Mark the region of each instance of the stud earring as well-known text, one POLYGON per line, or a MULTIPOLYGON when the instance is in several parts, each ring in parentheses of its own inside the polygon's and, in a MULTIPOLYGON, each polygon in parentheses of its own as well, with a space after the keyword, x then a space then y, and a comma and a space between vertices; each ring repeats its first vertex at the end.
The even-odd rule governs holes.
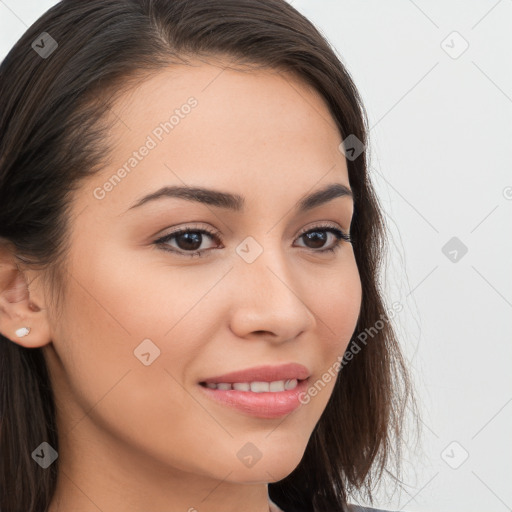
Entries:
POLYGON ((31 328, 23 327, 18 329, 15 332, 16 336, 21 338, 29 334, 31 328))

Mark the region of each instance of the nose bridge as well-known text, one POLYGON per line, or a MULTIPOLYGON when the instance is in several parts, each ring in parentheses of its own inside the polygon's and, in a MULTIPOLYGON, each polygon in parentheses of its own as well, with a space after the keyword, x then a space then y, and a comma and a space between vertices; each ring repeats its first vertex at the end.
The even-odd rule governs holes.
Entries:
POLYGON ((233 277, 237 280, 239 292, 235 298, 233 325, 240 336, 252 331, 262 331, 271 332, 286 340, 294 337, 310 327, 314 321, 314 317, 305 303, 300 291, 296 285, 296 278, 291 271, 278 243, 279 247, 272 247, 271 237, 266 237, 268 242, 265 248, 249 237, 236 248, 240 259, 236 261, 233 277))

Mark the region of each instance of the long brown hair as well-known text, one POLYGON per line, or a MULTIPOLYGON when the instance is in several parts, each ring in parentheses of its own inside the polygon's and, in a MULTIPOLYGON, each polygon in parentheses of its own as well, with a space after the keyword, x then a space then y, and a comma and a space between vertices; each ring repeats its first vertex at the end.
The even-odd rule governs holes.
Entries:
MULTIPOLYGON (((261 66, 289 72, 316 89, 325 100, 343 140, 352 135, 367 147, 368 122, 358 91, 344 66, 324 37, 306 18, 283 0, 63 0, 43 15, 24 34, 0 64, 0 240, 24 265, 41 267, 54 297, 62 297, 65 284, 65 267, 69 236, 68 206, 71 192, 79 187, 81 180, 101 170, 109 148, 104 147, 107 127, 101 123, 105 113, 122 91, 148 74, 176 62, 186 62, 188 57, 225 56, 238 65, 261 66), (31 45, 44 31, 57 41, 59 47, 43 58, 31 45)), ((377 279, 386 240, 383 216, 368 173, 367 151, 354 158, 347 158, 350 185, 354 195, 354 213, 350 231, 363 289, 360 317, 346 353, 352 352, 353 358, 345 358, 330 399, 311 436, 302 459, 294 471, 283 480, 269 484, 269 496, 285 510, 327 512, 345 509, 351 492, 360 491, 372 501, 373 486, 393 459, 398 469, 405 405, 414 403, 408 371, 387 313, 377 279), (375 329, 370 341, 361 344, 361 333, 375 329)), ((30 454, 43 439, 58 451, 53 393, 42 349, 26 349, 0 335, 0 512, 39 512, 47 510, 55 490, 59 458, 46 471, 33 462, 30 454)))

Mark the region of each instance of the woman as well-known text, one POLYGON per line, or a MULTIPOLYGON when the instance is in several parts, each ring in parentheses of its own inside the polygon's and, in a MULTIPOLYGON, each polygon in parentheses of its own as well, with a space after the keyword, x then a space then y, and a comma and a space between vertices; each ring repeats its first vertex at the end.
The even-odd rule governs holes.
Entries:
POLYGON ((1 446, 0 510, 14 512, 101 511, 310 511, 361 510, 348 502, 357 490, 372 500, 372 489, 399 446, 403 414, 411 395, 407 371, 390 322, 395 309, 386 309, 376 279, 385 236, 381 212, 366 170, 367 121, 357 90, 342 63, 313 25, 283 0, 63 0, 32 25, 12 49, 0 66, 0 218, 1 446))

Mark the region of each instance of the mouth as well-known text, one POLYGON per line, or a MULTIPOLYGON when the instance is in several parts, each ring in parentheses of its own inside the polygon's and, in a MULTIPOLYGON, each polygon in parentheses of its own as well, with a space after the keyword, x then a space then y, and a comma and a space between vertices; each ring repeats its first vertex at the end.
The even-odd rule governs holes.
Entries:
POLYGON ((300 407, 302 395, 306 392, 309 381, 309 377, 305 379, 290 379, 274 381, 255 381, 230 383, 222 382, 215 383, 203 381, 199 383, 200 389, 206 396, 217 404, 257 418, 268 419, 275 419, 291 413, 300 407))
POLYGON ((284 379, 270 382, 266 381, 235 382, 237 383, 221 382, 217 383, 204 381, 199 383, 202 386, 211 389, 226 391, 233 390, 244 392, 261 393, 274 392, 282 392, 292 390, 298 386, 300 382, 303 382, 308 379, 284 379))
MULTIPOLYGON (((277 365, 262 365, 240 370, 232 371, 225 374, 207 378, 201 381, 207 385, 213 384, 222 385, 221 388, 228 384, 233 385, 259 383, 272 383, 276 390, 280 390, 278 382, 284 381, 284 386, 289 381, 287 385, 290 386, 290 382, 302 380, 309 378, 311 372, 304 365, 297 363, 288 363, 277 365)), ((253 391, 258 392, 267 390, 263 385, 256 385, 253 391)), ((248 390, 246 386, 240 386, 240 390, 248 390)))

